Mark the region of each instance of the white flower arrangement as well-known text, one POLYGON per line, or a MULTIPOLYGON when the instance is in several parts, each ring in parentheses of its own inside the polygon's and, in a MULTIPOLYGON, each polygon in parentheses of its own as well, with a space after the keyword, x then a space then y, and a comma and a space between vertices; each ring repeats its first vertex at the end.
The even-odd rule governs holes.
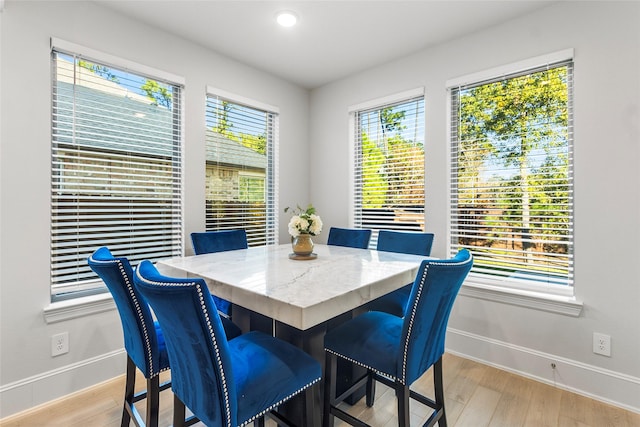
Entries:
MULTIPOLYGON (((321 218, 317 215, 314 207, 310 204, 304 211, 299 205, 293 212, 294 213, 288 225, 288 232, 292 237, 296 237, 302 234, 308 234, 314 236, 318 235, 322 230, 323 224, 321 218)), ((289 206, 283 211, 288 212, 289 206)))

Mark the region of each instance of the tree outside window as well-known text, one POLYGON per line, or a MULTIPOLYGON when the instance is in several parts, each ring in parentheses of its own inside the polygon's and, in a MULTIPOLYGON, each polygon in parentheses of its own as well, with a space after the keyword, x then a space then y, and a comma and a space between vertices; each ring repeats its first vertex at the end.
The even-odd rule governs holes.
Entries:
MULTIPOLYGON (((420 97, 356 113, 355 174, 355 226, 374 229, 395 229, 421 231, 425 226, 424 211, 425 207, 424 182, 424 98, 420 97)), ((373 232, 372 245, 375 245, 377 233, 373 232)))
POLYGON ((452 251, 462 247, 470 248, 475 256, 474 272, 478 273, 557 285, 571 285, 573 281, 573 244, 572 103, 572 63, 558 65, 452 90, 452 114, 454 126, 452 137, 452 251))
POLYGON ((206 112, 206 231, 242 228, 246 229, 249 246, 253 246, 274 243, 276 238, 276 215, 274 191, 274 157, 277 122, 277 114, 229 100, 209 93, 207 97, 206 112))

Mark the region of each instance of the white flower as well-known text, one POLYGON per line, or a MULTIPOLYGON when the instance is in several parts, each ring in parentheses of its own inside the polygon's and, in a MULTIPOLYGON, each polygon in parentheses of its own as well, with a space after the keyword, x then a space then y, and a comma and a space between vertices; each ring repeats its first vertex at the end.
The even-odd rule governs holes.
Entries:
POLYGON ((313 214, 311 215, 310 216, 311 224, 309 228, 309 230, 310 234, 315 235, 319 234, 322 230, 323 225, 322 221, 320 217, 314 214, 313 214))
MULTIPOLYGON (((306 210, 302 210, 299 206, 290 220, 288 227, 288 231, 291 236, 296 237, 302 234, 309 234, 315 236, 321 232, 323 224, 321 218, 315 214, 315 209, 311 204, 306 210)), ((285 208, 285 212, 287 212, 289 208, 285 208)))
POLYGON ((297 237, 302 229, 301 227, 301 223, 302 219, 298 215, 294 215, 290 220, 288 227, 289 234, 294 237, 297 237))

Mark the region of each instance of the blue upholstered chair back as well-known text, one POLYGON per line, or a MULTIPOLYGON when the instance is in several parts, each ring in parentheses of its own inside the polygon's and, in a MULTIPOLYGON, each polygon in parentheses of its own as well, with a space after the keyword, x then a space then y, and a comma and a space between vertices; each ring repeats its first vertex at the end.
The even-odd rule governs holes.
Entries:
POLYGON ((454 258, 443 260, 426 260, 422 262, 414 283, 405 312, 402 335, 404 353, 398 359, 398 373, 403 373, 404 384, 410 384, 418 378, 443 355, 446 330, 448 319, 456 297, 461 286, 472 266, 474 260, 468 250, 462 249, 454 258))
POLYGON ((434 237, 434 233, 409 232, 386 230, 380 230, 378 234, 377 247, 377 251, 383 251, 428 256, 430 255, 434 237))
POLYGON ((107 247, 100 247, 88 259, 88 263, 91 268, 105 283, 112 295, 120 316, 123 329, 125 349, 140 371, 148 378, 158 374, 162 368, 159 359, 159 345, 153 318, 146 300, 135 288, 133 278, 133 270, 127 258, 115 258, 107 247))
POLYGON ((237 426, 237 402, 235 384, 232 376, 228 344, 220 318, 204 281, 198 278, 183 279, 169 278, 160 274, 150 261, 142 261, 135 272, 135 283, 154 309, 163 330, 171 363, 172 383, 172 390, 186 406, 192 410, 205 425, 237 426))
POLYGON ((371 235, 371 229, 350 229, 331 227, 329 233, 327 243, 329 245, 349 247, 365 249, 368 248, 371 235))
POLYGON ((248 244, 246 232, 244 229, 236 229, 234 230, 226 230, 203 232, 197 232, 191 233, 192 244, 196 255, 248 248, 248 244))

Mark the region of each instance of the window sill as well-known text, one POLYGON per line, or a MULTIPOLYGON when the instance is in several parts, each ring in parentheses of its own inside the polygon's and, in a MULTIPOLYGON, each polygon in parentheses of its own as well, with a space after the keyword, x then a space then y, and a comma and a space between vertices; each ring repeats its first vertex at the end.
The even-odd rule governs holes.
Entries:
POLYGON ((49 324, 86 316, 115 309, 116 307, 110 293, 104 293, 95 295, 63 301, 52 303, 44 309, 44 315, 46 323, 49 324))
POLYGON ((581 302, 576 301, 575 297, 561 296, 547 294, 530 291, 510 289, 467 281, 460 290, 459 294, 464 296, 492 301, 544 311, 574 317, 579 317, 581 313, 583 305, 581 302))

